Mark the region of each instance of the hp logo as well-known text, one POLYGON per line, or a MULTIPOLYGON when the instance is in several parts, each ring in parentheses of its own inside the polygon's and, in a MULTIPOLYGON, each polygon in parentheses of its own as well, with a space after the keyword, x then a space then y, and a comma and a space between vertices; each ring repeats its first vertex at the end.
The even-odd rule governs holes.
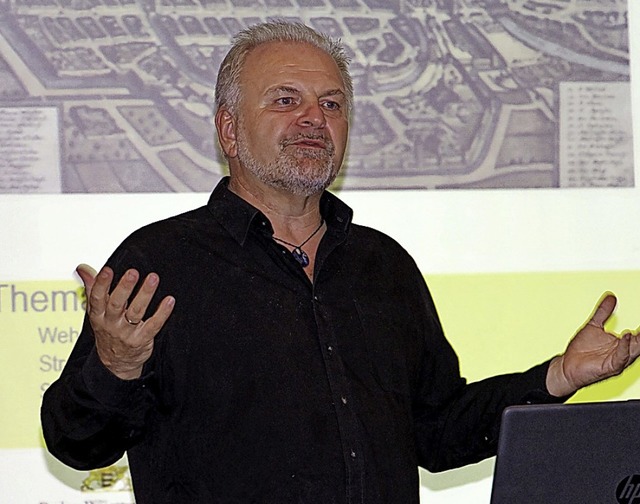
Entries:
POLYGON ((616 499, 619 504, 640 504, 640 475, 636 474, 625 477, 618 485, 616 492, 616 499))

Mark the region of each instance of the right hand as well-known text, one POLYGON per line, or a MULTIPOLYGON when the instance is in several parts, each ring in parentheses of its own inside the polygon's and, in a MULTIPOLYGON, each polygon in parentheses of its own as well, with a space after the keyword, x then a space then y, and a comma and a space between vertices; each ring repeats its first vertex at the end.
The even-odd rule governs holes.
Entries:
POLYGON ((154 339, 172 312, 176 300, 171 296, 164 297, 152 317, 145 320, 141 320, 160 282, 157 273, 150 273, 144 280, 133 300, 128 305, 128 301, 139 279, 139 272, 134 269, 128 269, 110 294, 109 291, 114 275, 113 269, 105 266, 98 273, 90 266, 82 264, 75 269, 86 287, 87 305, 86 311, 95 336, 95 342, 97 353, 102 363, 116 376, 125 380, 137 379, 141 376, 144 363, 150 358, 153 349, 154 339))

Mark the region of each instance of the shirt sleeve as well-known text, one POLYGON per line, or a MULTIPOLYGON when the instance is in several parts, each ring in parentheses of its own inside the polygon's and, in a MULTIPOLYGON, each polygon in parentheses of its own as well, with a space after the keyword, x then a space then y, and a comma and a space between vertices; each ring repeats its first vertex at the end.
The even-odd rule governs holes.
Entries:
POLYGON ((460 374, 458 358, 443 332, 433 302, 426 286, 420 277, 422 285, 422 303, 425 315, 423 331, 425 338, 424 352, 413 403, 415 431, 419 465, 432 472, 442 471, 480 461, 496 454, 502 411, 510 405, 523 404, 564 402, 568 397, 559 398, 550 395, 546 387, 546 377, 549 361, 540 364, 525 372, 501 375, 469 384, 460 374))
MULTIPOLYGON (((144 433, 145 416, 153 404, 152 384, 154 375, 146 367, 141 378, 133 380, 123 380, 115 376, 102 364, 95 350, 94 335, 86 315, 83 327, 77 342, 59 378, 45 391, 41 408, 41 421, 44 439, 49 451, 62 462, 76 469, 86 470, 109 465, 121 458, 126 450, 135 444, 144 433)), ((118 267, 123 263, 119 258, 124 254, 119 254, 110 262, 118 278, 126 268, 118 267)))

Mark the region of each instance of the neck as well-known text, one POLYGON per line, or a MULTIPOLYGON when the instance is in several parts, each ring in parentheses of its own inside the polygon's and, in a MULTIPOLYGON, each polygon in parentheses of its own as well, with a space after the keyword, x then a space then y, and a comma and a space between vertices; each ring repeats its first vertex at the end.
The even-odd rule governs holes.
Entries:
POLYGON ((268 217, 274 229, 274 235, 289 241, 298 242, 306 238, 312 231, 316 229, 321 221, 320 206, 321 193, 308 196, 296 195, 265 184, 255 179, 246 177, 232 175, 229 184, 230 190, 261 211, 268 217))

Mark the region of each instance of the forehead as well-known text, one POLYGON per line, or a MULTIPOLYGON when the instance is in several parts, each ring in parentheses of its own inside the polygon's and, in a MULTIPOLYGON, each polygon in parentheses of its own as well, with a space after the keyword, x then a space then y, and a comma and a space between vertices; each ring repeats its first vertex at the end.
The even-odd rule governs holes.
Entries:
POLYGON ((246 57, 244 66, 240 77, 243 87, 252 88, 258 92, 280 84, 289 84, 323 86, 330 88, 338 88, 344 90, 341 74, 333 58, 323 50, 304 42, 269 42, 260 45, 250 51, 246 57))

